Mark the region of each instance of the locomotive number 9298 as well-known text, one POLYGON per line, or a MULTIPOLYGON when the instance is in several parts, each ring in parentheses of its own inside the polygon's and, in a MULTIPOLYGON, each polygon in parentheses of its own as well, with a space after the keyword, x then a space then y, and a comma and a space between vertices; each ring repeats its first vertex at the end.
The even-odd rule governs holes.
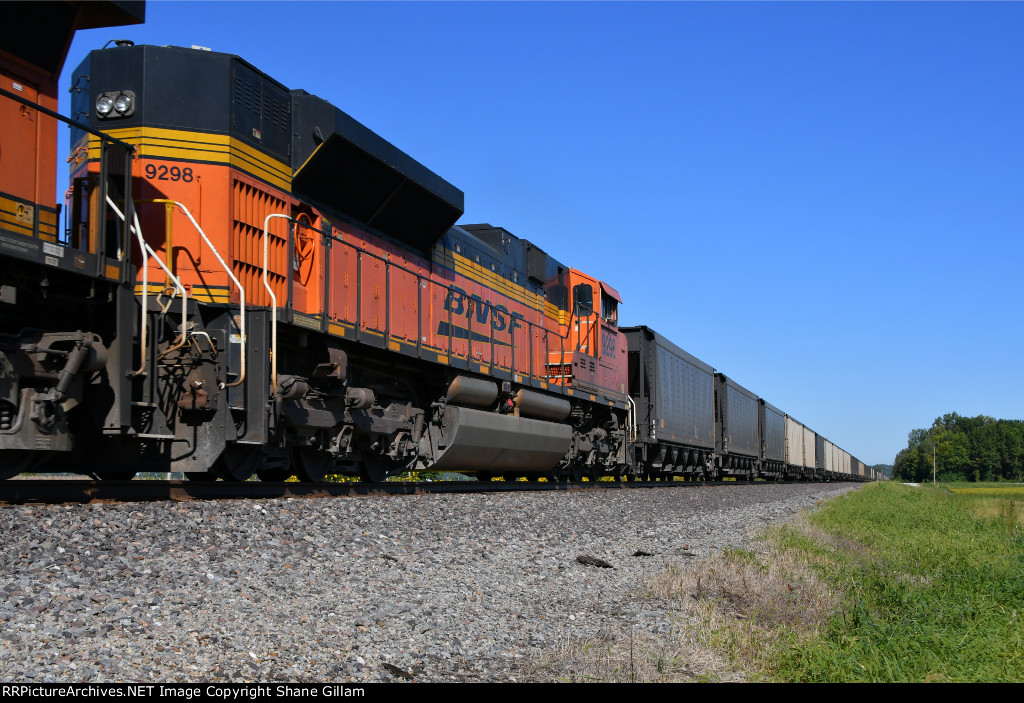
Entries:
POLYGON ((194 177, 192 168, 187 167, 181 168, 174 166, 147 164, 144 169, 146 178, 151 180, 192 182, 194 177))

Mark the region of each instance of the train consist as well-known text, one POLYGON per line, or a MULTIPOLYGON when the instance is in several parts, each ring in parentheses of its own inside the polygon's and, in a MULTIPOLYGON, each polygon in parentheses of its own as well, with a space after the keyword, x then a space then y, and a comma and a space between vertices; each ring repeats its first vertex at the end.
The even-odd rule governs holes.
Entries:
POLYGON ((74 28, 141 22, 141 3, 13 4, 29 24, 53 7, 70 8, 65 33, 46 51, 8 38, 0 53, 0 475, 70 470, 123 480, 141 471, 182 471, 191 478, 323 480, 327 474, 349 473, 374 481, 411 469, 550 479, 767 477, 873 480, 872 470, 805 426, 646 327, 619 328, 617 289, 550 256, 539 246, 491 224, 458 225, 464 193, 337 108, 304 90, 289 89, 237 56, 193 48, 136 46, 124 41, 91 53, 72 73, 72 122, 55 114, 57 77, 74 28), (71 124, 70 183, 65 204, 53 206, 56 131, 61 120, 71 124))

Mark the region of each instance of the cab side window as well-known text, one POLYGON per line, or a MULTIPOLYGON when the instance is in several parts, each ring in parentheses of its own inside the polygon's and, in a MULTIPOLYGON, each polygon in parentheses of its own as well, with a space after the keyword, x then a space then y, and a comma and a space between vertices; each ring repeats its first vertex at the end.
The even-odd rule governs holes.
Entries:
POLYGON ((580 317, 584 317, 593 314, 594 303, 592 286, 585 284, 579 284, 573 288, 574 314, 580 317))
POLYGON ((602 291, 601 298, 601 315, 607 323, 613 326, 617 326, 617 310, 618 302, 613 298, 602 291))

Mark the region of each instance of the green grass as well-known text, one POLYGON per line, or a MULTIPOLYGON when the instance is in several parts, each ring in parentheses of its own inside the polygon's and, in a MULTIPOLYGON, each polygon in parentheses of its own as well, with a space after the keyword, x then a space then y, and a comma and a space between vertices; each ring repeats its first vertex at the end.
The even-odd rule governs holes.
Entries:
POLYGON ((874 484, 826 504, 810 521, 830 537, 822 540, 784 530, 779 534, 786 548, 804 552, 822 579, 843 593, 839 610, 811 640, 782 639, 772 659, 771 678, 784 681, 1024 681, 1024 533, 1016 504, 1024 503, 1020 494, 951 493, 942 488, 915 488, 892 483, 874 484))

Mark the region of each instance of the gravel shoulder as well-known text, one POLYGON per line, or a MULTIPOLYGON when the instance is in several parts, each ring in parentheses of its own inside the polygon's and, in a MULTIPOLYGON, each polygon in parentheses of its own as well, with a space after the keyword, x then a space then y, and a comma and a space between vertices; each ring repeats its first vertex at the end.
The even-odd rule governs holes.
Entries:
POLYGON ((749 531, 856 488, 853 484, 760 485, 540 494, 445 495, 172 503, 1 507, 0 682, 251 682, 255 681, 362 682, 403 680, 384 664, 410 672, 416 681, 530 681, 531 666, 566 642, 600 638, 626 629, 654 637, 670 633, 670 614, 665 605, 638 597, 646 579, 673 565, 688 564, 743 541, 749 531), (576 562, 581 554, 604 560, 615 568, 601 568, 576 562))

